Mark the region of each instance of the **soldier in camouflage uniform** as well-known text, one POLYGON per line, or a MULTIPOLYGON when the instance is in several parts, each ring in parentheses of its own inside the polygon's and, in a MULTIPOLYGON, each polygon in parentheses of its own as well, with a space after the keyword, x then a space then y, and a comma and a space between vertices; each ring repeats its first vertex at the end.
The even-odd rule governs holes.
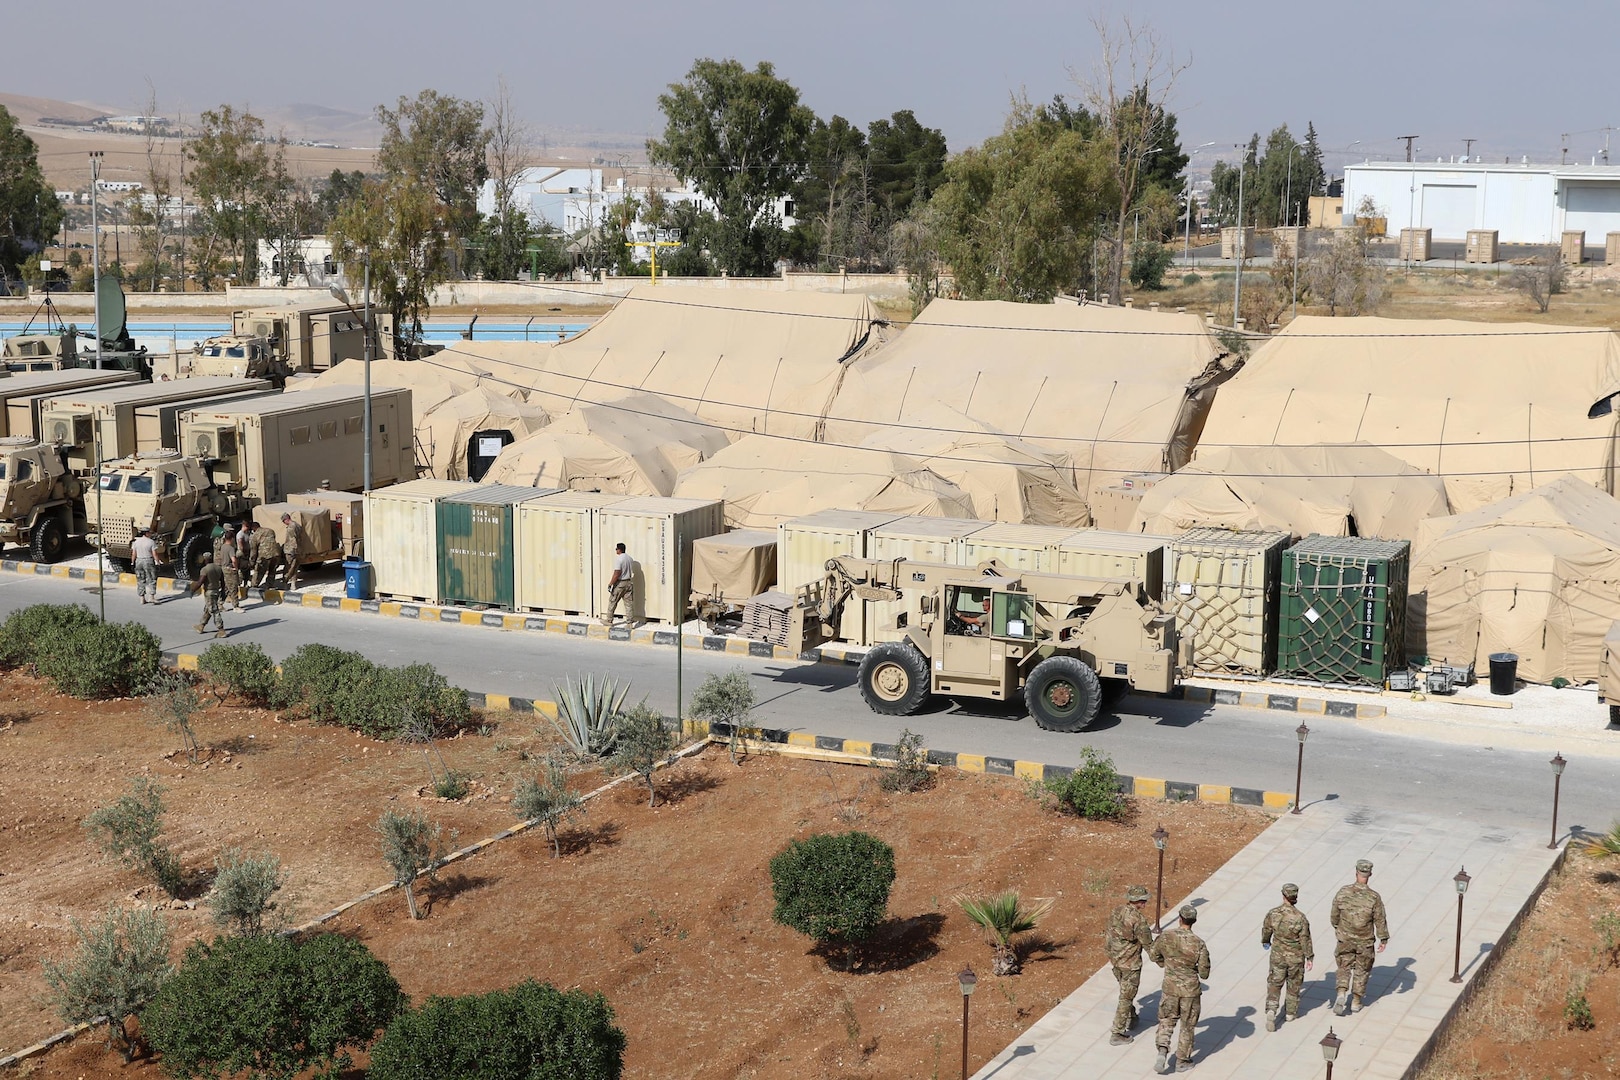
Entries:
POLYGON ((1201 1011, 1201 980, 1210 977, 1210 958, 1206 943, 1193 932, 1192 927, 1198 917, 1197 908, 1185 904, 1179 911, 1180 925, 1163 933, 1155 940, 1148 953, 1150 959, 1165 969, 1156 1040, 1158 1054, 1154 1070, 1162 1075, 1171 1071, 1168 1062, 1172 1037, 1179 1021, 1180 1027, 1176 1050, 1177 1072, 1190 1071, 1192 1067, 1194 1033, 1201 1011))
POLYGON ((201 634, 212 619, 217 623, 216 637, 225 637, 227 633, 223 619, 223 607, 224 575, 220 567, 214 563, 211 553, 204 553, 201 558, 201 566, 197 579, 190 587, 190 592, 195 593, 199 591, 203 593, 204 605, 202 621, 194 628, 201 634))
POLYGON ((1151 925, 1143 913, 1150 896, 1145 886, 1133 885, 1127 891, 1126 902, 1119 905, 1111 913, 1105 937, 1105 949, 1120 989, 1110 1042, 1113 1046, 1131 1042, 1130 1032, 1138 1020, 1135 1004, 1143 965, 1142 953, 1153 941, 1151 925))
POLYGON ((1290 883, 1282 886, 1284 902, 1267 913, 1262 925, 1261 944, 1270 951, 1265 1014, 1265 1029, 1275 1032, 1280 991, 1286 986, 1286 1017, 1289 1022, 1297 1019, 1303 976, 1313 966, 1314 950, 1308 918, 1296 907, 1299 891, 1297 884, 1290 883))
POLYGON ((1361 1009, 1370 971, 1374 961, 1374 942, 1376 937, 1376 952, 1383 953, 1390 936, 1385 908, 1381 896, 1367 885, 1374 865, 1367 859, 1356 862, 1356 883, 1340 888, 1333 901, 1330 920, 1337 935, 1336 958, 1336 995, 1334 1012, 1341 1016, 1361 1009))
POLYGON ((234 532, 228 528, 215 541, 213 556, 213 563, 221 568, 224 579, 224 595, 227 606, 234 610, 240 610, 241 579, 237 561, 237 552, 234 532))

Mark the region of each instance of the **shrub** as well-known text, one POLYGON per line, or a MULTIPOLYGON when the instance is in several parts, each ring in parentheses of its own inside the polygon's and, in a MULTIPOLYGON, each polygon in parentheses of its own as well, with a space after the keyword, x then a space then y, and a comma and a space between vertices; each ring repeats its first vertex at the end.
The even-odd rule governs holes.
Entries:
POLYGON ((22 608, 9 615, 0 627, 0 665, 8 668, 26 666, 37 669, 41 657, 62 650, 68 637, 78 629, 96 624, 99 620, 86 606, 77 604, 69 605, 40 604, 22 608))
POLYGON ((1595 1028, 1595 1022, 1586 993, 1586 987, 1583 979, 1570 989, 1567 994, 1563 1014, 1566 1029, 1587 1031, 1595 1028))
POLYGON ((178 857, 159 839, 164 811, 161 786, 144 777, 131 780, 131 791, 110 805, 99 808, 84 818, 83 827, 106 856, 129 868, 139 870, 151 878, 171 897, 177 896, 185 884, 185 877, 178 857))
POLYGON ((742 735, 746 729, 748 716, 756 704, 756 695, 746 673, 739 668, 723 676, 711 675, 704 680, 693 697, 690 711, 694 717, 707 721, 713 726, 724 725, 728 731, 728 749, 732 763, 736 763, 742 735))
POLYGON ((249 705, 263 705, 273 701, 277 687, 277 675, 273 661, 258 644, 234 644, 215 643, 205 650, 198 659, 198 670, 213 682, 218 699, 222 702, 227 695, 233 694, 249 705))
POLYGON ((992 974, 999 976, 1016 975, 1022 969, 1013 939, 1036 928, 1041 920, 1051 911, 1054 901, 1050 899, 1039 900, 1033 906, 1025 907, 1016 889, 988 897, 957 896, 956 901, 970 921, 984 929, 990 937, 993 947, 992 974))
POLYGON ((452 734, 471 726, 472 715, 466 691, 450 686, 444 676, 430 664, 420 663, 399 667, 368 664, 363 672, 358 670, 332 694, 330 709, 339 723, 375 738, 390 739, 400 736, 414 723, 426 724, 434 734, 452 734))
POLYGON ((335 934, 320 934, 301 942, 275 935, 219 937, 212 944, 197 941, 188 948, 180 966, 140 1015, 142 1029, 170 1074, 181 1078, 250 1072, 263 1077, 290 1078, 314 1066, 335 1074, 351 1062, 346 1048, 366 1045, 408 1002, 386 965, 357 940, 335 934))
POLYGON ((400 1013, 371 1049, 370 1080, 415 1080, 431 1076, 437 1080, 520 1077, 530 1080, 618 1080, 627 1037, 614 1023, 614 1011, 601 994, 577 990, 562 991, 531 979, 507 990, 456 997, 431 996, 420 1008, 400 1013))
POLYGON ((558 715, 547 719, 576 756, 583 758, 597 757, 608 753, 612 747, 614 718, 621 712, 630 688, 629 682, 621 686, 614 679, 585 674, 576 687, 572 679, 566 679, 562 687, 553 684, 558 715))
POLYGON ((897 746, 894 765, 879 772, 879 784, 885 791, 907 793, 921 790, 933 784, 934 776, 928 765, 927 754, 921 736, 907 729, 903 731, 897 746))
POLYGON ((656 807, 655 775, 658 765, 664 760, 676 743, 675 735, 665 726, 662 714, 643 703, 616 718, 614 729, 614 748, 607 760, 608 769, 616 774, 639 774, 649 789, 649 807, 656 807))
POLYGON ((94 622, 69 628, 56 637, 57 644, 47 650, 42 646, 34 665, 39 674, 51 680, 59 692, 85 700, 131 696, 142 691, 154 681, 161 666, 162 648, 160 640, 147 628, 136 623, 107 624, 94 622))
POLYGON ((1048 777, 1043 784, 1044 791, 1064 810, 1091 820, 1117 820, 1124 816, 1127 804, 1119 789, 1112 759, 1088 746, 1082 749, 1082 762, 1070 775, 1061 779, 1048 777))
POLYGON ((1193 286, 1199 284, 1202 280, 1202 276, 1195 272, 1190 272, 1183 275, 1182 282, 1183 286, 1193 286))
POLYGON ((547 755, 542 761, 540 773, 535 777, 524 777, 517 782, 512 802, 513 810, 523 820, 536 820, 540 822, 552 844, 554 858, 560 857, 559 827, 563 821, 574 814, 583 812, 582 798, 569 790, 564 762, 557 755, 547 755))
POLYGON ((770 860, 770 868, 775 906, 772 919, 812 938, 821 946, 843 945, 846 950, 846 967, 852 968, 856 945, 870 937, 885 917, 889 893, 896 875, 892 847, 868 834, 854 831, 841 834, 817 834, 791 843, 770 860))
POLYGON ((74 953, 62 962, 44 961, 44 976, 49 989, 48 998, 58 1017, 67 1024, 101 1023, 106 1026, 109 1046, 117 1046, 126 1063, 133 1059, 139 1041, 129 1033, 125 1020, 152 998, 170 974, 170 931, 162 916, 145 907, 126 910, 113 905, 88 929, 74 920, 71 925, 78 940, 74 953))
POLYGON ((1589 858, 1604 859, 1620 855, 1620 821, 1615 821, 1607 832, 1599 833, 1583 838, 1580 842, 1580 848, 1589 858))
POLYGON ((298 648, 283 662, 281 679, 275 690, 273 700, 278 707, 287 708, 301 706, 310 718, 320 723, 332 723, 338 720, 335 704, 339 689, 362 675, 373 666, 362 654, 318 643, 310 643, 298 648))
POLYGON ((272 896, 282 888, 288 878, 275 854, 245 855, 238 847, 223 851, 216 861, 216 875, 207 902, 216 924, 233 928, 239 933, 256 934, 263 931, 265 917, 276 908, 272 896))
POLYGON ((1594 949, 1601 968, 1620 964, 1620 914, 1613 912, 1606 912, 1594 921, 1594 929, 1599 939, 1599 945, 1594 949))
POLYGON ((430 821, 418 810, 407 815, 386 810, 375 827, 382 841, 384 862, 394 874, 394 881, 403 888, 411 918, 422 918, 415 899, 413 885, 415 878, 424 871, 433 877, 447 850, 442 825, 430 821))
POLYGON ((1173 263, 1175 257, 1171 248, 1156 242, 1137 243, 1132 249, 1128 280, 1135 286, 1151 291, 1164 289, 1163 277, 1173 263))
POLYGON ((178 735, 189 760, 195 764, 199 759, 199 745, 194 728, 195 719, 202 711, 203 705, 194 683, 185 673, 175 670, 160 670, 147 688, 149 712, 153 720, 170 733, 178 735))

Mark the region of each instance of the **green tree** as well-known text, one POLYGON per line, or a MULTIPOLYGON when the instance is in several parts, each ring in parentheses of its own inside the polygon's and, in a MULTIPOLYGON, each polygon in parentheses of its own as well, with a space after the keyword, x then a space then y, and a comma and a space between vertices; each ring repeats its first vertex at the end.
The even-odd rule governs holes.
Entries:
POLYGON ((1295 168, 1303 170, 1303 178, 1296 176, 1295 191, 1299 201, 1298 224, 1304 225, 1319 224, 1310 221, 1308 198, 1323 194, 1325 190, 1326 174, 1321 149, 1313 123, 1309 122, 1301 156, 1301 161, 1295 168), (1303 193, 1299 190, 1303 179, 1303 193))
POLYGON ((458 997, 432 996, 420 1007, 398 1015, 372 1048, 369 1080, 489 1080, 519 1076, 531 1080, 617 1080, 621 1075, 626 1036, 614 1023, 614 1012, 602 994, 578 990, 559 991, 553 985, 528 980, 507 990, 458 997))
POLYGON ((728 746, 732 763, 736 763, 740 740, 746 728, 749 715, 757 702, 756 694, 746 672, 737 667, 724 675, 709 675, 693 696, 690 711, 692 716, 709 722, 712 726, 725 728, 728 736, 728 746))
POLYGON ((867 833, 855 831, 841 834, 816 834, 793 842, 771 859, 770 868, 775 905, 772 919, 812 938, 821 946, 843 945, 846 953, 846 967, 852 970, 856 947, 872 935, 885 918, 889 893, 896 875, 893 848, 867 833))
POLYGON ((207 901, 216 924, 233 928, 240 934, 255 934, 263 932, 265 918, 277 908, 272 896, 286 884, 287 876, 278 857, 268 852, 255 855, 246 854, 239 848, 229 848, 216 859, 216 873, 207 901))
POLYGON ((369 254, 372 284, 380 303, 393 317, 396 356, 407 356, 411 345, 421 338, 423 322, 429 311, 433 289, 451 278, 447 236, 449 224, 445 206, 422 181, 406 176, 393 176, 380 181, 366 181, 359 196, 345 205, 328 229, 335 257, 342 263, 349 281, 360 280, 369 254))
POLYGON ((620 775, 633 774, 641 776, 649 790, 649 807, 656 807, 656 792, 654 777, 658 766, 665 760, 676 741, 672 732, 666 728, 661 714, 643 703, 616 717, 614 750, 607 760, 609 769, 620 775))
POLYGON ((667 121, 663 138, 647 141, 651 161, 670 168, 682 182, 692 185, 718 207, 719 221, 712 247, 719 266, 740 277, 771 274, 781 243, 781 226, 772 209, 775 200, 790 193, 799 175, 814 117, 791 84, 777 77, 771 63, 761 62, 751 71, 735 60, 698 59, 682 83, 671 84, 658 101, 667 121))
POLYGON ((477 220, 477 192, 490 175, 486 154, 491 134, 483 128, 485 108, 481 102, 464 100, 426 88, 414 100, 401 96, 393 109, 379 105, 374 112, 383 132, 376 160, 378 171, 390 181, 408 180, 425 189, 441 205, 444 226, 456 239, 472 236, 477 220))
POLYGON ((1227 226, 1237 225, 1241 198, 1244 222, 1251 225, 1255 223, 1254 196, 1250 193, 1257 168, 1259 137, 1257 133, 1252 136, 1246 149, 1241 167, 1234 167, 1218 159, 1212 167, 1211 176, 1212 187, 1209 204, 1211 214, 1220 225, 1227 226))
POLYGON ((148 875, 171 897, 176 896, 186 883, 179 857, 160 838, 165 809, 162 799, 163 788, 145 776, 131 780, 130 791, 111 804, 94 810, 84 819, 83 827, 105 856, 128 868, 139 870, 148 875))
POLYGON ((567 818, 584 812, 583 799, 569 788, 566 764, 560 755, 548 754, 542 759, 539 773, 534 777, 523 777, 516 783, 512 803, 513 810, 522 820, 539 820, 553 846, 553 858, 560 858, 560 827, 567 818))
POLYGON ((807 166, 795 190, 795 216, 797 220, 789 240, 791 255, 797 261, 814 264, 828 259, 847 263, 854 249, 862 243, 871 223, 869 151, 863 131, 836 114, 830 121, 815 119, 806 142, 807 166))
POLYGON ((261 119, 246 111, 239 112, 228 104, 201 113, 198 134, 187 143, 184 152, 192 166, 187 178, 197 205, 197 236, 203 246, 198 256, 199 276, 214 263, 216 256, 223 255, 236 261, 238 281, 249 282, 256 276, 257 241, 262 234, 264 201, 270 182, 272 164, 261 119))
POLYGON ((24 261, 38 258, 60 228, 63 211, 38 164, 37 146, 4 106, 0 106, 0 276, 12 271, 19 272, 24 261))
POLYGON ((448 851, 442 825, 431 821, 419 810, 404 815, 390 810, 384 812, 375 827, 381 841, 384 861, 394 875, 394 880, 404 891, 410 916, 414 920, 422 918, 414 893, 415 878, 425 871, 432 878, 448 851))
POLYGON ((49 989, 48 1000, 59 1018, 67 1024, 98 1023, 106 1026, 109 1046, 117 1046, 126 1063, 132 1060, 139 1043, 127 1028, 127 1018, 153 997, 172 972, 169 960, 171 933, 162 916, 145 906, 125 910, 114 903, 96 923, 86 927, 73 920, 71 925, 78 942, 72 955, 62 961, 44 961, 44 977, 49 989))
POLYGON ((486 158, 489 185, 492 190, 492 211, 480 224, 478 237, 480 245, 478 263, 485 277, 494 280, 516 280, 520 271, 529 267, 528 249, 534 240, 534 228, 527 215, 516 205, 515 194, 525 172, 534 163, 530 129, 518 114, 505 79, 500 77, 496 98, 489 103, 490 123, 487 133, 486 158))
POLYGON ((911 109, 895 111, 888 119, 875 120, 868 125, 867 140, 874 196, 884 209, 892 222, 902 219, 911 212, 913 206, 926 203, 942 181, 947 155, 947 143, 940 129, 923 127, 911 109))
POLYGON ((366 177, 360 169, 347 172, 335 168, 326 179, 318 183, 315 194, 315 216, 321 230, 327 229, 347 204, 362 194, 366 177))
POLYGON ((189 946, 179 967, 140 1014, 142 1031, 161 1056, 166 1073, 186 1080, 249 1072, 255 1076, 287 1080, 312 1067, 331 1077, 350 1066, 349 1049, 367 1045, 409 1002, 387 967, 356 939, 325 932, 303 940, 273 935, 223 937, 189 946))

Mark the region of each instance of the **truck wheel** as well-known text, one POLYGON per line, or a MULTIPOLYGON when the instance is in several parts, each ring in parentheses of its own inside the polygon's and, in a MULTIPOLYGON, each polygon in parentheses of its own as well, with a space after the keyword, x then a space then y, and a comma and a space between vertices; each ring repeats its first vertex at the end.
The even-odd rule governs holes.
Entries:
POLYGON ((109 555, 104 555, 107 569, 111 572, 117 574, 131 573, 133 569, 133 560, 126 558, 109 555))
POLYGON ((48 516, 37 521, 32 531, 30 545, 32 560, 37 563, 51 564, 57 562, 62 556, 66 542, 65 530, 59 518, 54 516, 48 516))
POLYGON ((908 716, 918 711, 931 695, 927 659, 913 646, 904 642, 887 642, 872 647, 863 658, 859 669, 858 680, 861 696, 875 713, 893 716, 908 716))
POLYGON ((1101 686, 1097 675, 1089 666, 1075 657, 1059 655, 1047 658, 1036 666, 1027 680, 1024 693, 1026 708, 1042 729, 1063 732, 1077 732, 1085 729, 1095 720, 1101 701, 1101 686))
POLYGON ((203 554, 211 552, 210 538, 201 531, 189 534, 179 547, 173 566, 174 574, 176 582, 187 582, 194 581, 200 572, 203 554))

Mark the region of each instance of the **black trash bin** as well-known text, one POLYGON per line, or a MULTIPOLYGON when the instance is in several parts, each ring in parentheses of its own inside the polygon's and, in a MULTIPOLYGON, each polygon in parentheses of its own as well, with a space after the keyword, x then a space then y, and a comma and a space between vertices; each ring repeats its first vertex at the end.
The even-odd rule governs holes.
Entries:
POLYGON ((1489 655, 1490 679, 1490 690, 1493 695, 1506 696, 1514 694, 1516 689, 1516 676, 1518 657, 1513 653, 1495 653, 1489 655))

